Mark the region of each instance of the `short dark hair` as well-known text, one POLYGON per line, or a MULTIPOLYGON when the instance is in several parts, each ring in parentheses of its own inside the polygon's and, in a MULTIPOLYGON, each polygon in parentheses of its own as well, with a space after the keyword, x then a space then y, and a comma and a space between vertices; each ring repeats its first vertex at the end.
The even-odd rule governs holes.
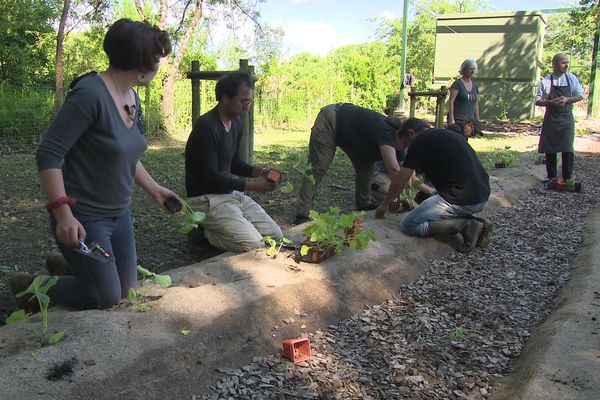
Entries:
POLYGON ((409 129, 414 132, 418 132, 424 129, 429 128, 429 124, 425 121, 417 118, 410 118, 405 121, 401 127, 397 132, 398 137, 408 136, 409 129))
POLYGON ((167 56, 171 51, 171 43, 168 32, 151 25, 147 22, 133 21, 127 18, 118 20, 112 24, 105 36, 103 44, 103 48, 108 57, 110 65, 123 70, 133 70, 138 69, 145 72, 153 71, 160 58, 167 56))
POLYGON ((236 72, 232 73, 229 73, 224 76, 218 80, 215 89, 215 93, 217 101, 221 101, 224 94, 229 98, 235 97, 239 92, 240 85, 246 85, 250 88, 254 87, 253 86, 253 82, 251 76, 246 72, 236 72))

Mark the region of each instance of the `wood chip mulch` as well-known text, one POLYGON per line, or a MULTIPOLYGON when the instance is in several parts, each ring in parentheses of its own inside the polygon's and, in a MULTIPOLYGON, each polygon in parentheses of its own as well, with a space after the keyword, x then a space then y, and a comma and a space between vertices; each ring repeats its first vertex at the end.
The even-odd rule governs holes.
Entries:
POLYGON ((218 369, 224 376, 195 397, 206 399, 485 399, 493 392, 496 382, 510 372, 532 330, 552 312, 559 291, 571 276, 575 258, 583 243, 585 222, 598 196, 599 156, 577 154, 575 168, 576 180, 583 182, 583 193, 545 191, 536 186, 523 196, 516 207, 502 210, 491 216, 495 229, 489 246, 467 255, 454 253, 443 259, 432 260, 429 272, 416 281, 399 288, 398 295, 383 304, 365 307, 362 314, 353 316, 326 330, 307 333, 311 340, 313 356, 308 362, 294 364, 279 355, 254 358, 252 363, 239 369, 218 369))

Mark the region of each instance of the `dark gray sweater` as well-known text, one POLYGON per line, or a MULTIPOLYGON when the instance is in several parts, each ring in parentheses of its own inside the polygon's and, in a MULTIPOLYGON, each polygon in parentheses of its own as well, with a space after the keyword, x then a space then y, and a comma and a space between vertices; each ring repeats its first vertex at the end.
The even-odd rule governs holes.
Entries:
MULTIPOLYGON (((95 73, 81 79, 69 93, 60 111, 50 126, 37 150, 36 158, 38 171, 62 168, 67 195, 78 200, 76 208, 79 212, 105 216, 115 216, 122 215, 130 205, 133 188, 136 165, 147 146, 139 114, 131 128, 127 128, 122 119, 116 105, 102 79, 95 73)), ((140 110, 139 99, 136 93, 136 109, 140 110)))

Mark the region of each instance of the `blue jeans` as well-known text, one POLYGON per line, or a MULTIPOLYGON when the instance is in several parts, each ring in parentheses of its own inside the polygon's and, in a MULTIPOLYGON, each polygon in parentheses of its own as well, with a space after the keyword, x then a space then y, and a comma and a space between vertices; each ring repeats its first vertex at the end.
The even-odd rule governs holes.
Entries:
MULTIPOLYGON (((122 298, 126 298, 130 288, 137 288, 137 259, 131 214, 129 210, 119 217, 106 217, 75 213, 74 214, 84 227, 87 234, 85 241, 88 246, 96 242, 114 256, 110 262, 103 262, 77 252, 56 240, 59 247, 68 264, 73 276, 61 276, 57 283, 49 289, 48 293, 53 304, 60 304, 79 309, 105 309, 118 304, 122 298)), ((51 226, 54 233, 56 232, 56 220, 51 216, 51 226)))
POLYGON ((434 195, 424 201, 417 207, 408 213, 401 222, 401 231, 410 236, 429 237, 429 221, 464 217, 472 215, 482 210, 488 202, 486 201, 475 204, 462 206, 450 204, 439 195, 434 195))

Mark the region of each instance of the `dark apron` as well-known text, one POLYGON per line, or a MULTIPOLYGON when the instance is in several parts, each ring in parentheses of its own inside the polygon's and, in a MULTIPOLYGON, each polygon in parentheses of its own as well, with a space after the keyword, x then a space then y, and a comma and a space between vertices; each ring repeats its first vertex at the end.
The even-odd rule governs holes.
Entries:
MULTIPOLYGON (((540 139, 538 149, 538 153, 551 153, 574 152, 574 140, 575 128, 574 119, 572 111, 572 104, 568 104, 564 106, 547 106, 542 126, 540 139)), ((567 81, 567 86, 553 86, 553 77, 551 74, 551 87, 548 99, 553 99, 561 96, 572 97, 572 92, 569 79, 565 74, 567 81)))

